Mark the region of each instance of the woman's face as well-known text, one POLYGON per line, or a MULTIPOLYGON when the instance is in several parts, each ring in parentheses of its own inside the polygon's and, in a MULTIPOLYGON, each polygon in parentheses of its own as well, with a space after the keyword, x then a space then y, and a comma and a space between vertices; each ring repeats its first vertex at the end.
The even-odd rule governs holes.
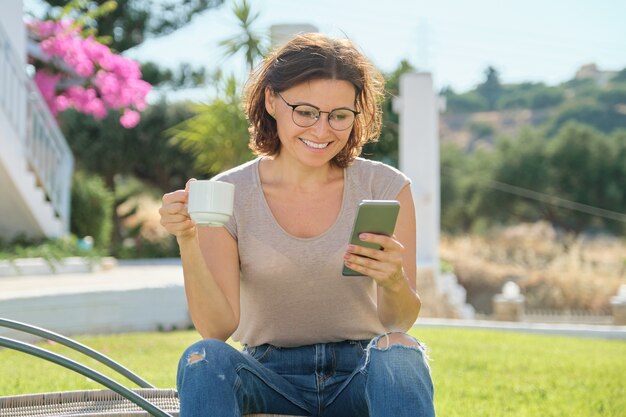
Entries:
MULTIPOLYGON (((266 109, 270 114, 274 114, 277 124, 278 135, 281 142, 280 156, 292 158, 307 166, 321 166, 327 163, 342 150, 346 144, 352 130, 352 126, 343 130, 336 130, 331 127, 328 120, 329 112, 338 109, 348 109, 355 110, 356 91, 354 87, 350 82, 342 80, 312 80, 295 86, 280 92, 280 96, 274 92, 268 90, 265 97, 266 109), (293 110, 287 103, 294 105, 305 105, 317 108, 322 112, 319 119, 312 126, 306 127, 297 126, 292 117, 293 110)), ((337 111, 335 115, 340 114, 345 114, 345 110, 337 111)))

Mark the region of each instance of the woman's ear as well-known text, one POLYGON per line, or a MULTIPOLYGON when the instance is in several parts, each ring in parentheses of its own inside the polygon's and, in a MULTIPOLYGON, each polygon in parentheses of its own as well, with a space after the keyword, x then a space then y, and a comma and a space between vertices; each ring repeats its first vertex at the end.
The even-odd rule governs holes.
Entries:
POLYGON ((276 100, 275 102, 276 97, 273 91, 270 87, 266 87, 265 92, 265 106, 266 110, 271 116, 275 118, 275 110, 276 100))

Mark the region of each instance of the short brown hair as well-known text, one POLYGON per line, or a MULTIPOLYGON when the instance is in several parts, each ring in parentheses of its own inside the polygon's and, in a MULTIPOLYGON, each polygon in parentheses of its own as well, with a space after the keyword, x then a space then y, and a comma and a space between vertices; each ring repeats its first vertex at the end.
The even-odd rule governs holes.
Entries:
POLYGON ((353 84, 356 92, 356 110, 360 112, 355 121, 346 146, 330 161, 340 167, 347 167, 361 152, 363 145, 370 141, 376 141, 380 133, 382 118, 381 102, 384 96, 384 80, 381 74, 348 39, 333 39, 317 33, 297 36, 283 46, 268 55, 261 64, 251 75, 246 88, 244 106, 250 125, 250 147, 256 155, 277 155, 281 149, 275 119, 268 114, 265 105, 265 92, 267 88, 275 92, 280 92, 307 81, 322 79, 344 80, 353 84))

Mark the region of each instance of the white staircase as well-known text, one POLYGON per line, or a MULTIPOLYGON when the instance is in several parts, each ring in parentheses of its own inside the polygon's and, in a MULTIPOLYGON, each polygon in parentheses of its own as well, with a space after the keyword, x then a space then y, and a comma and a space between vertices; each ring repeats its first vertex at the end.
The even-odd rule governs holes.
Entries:
POLYGON ((0 238, 6 241, 21 234, 30 237, 57 237, 69 232, 70 191, 74 160, 70 149, 35 85, 26 73, 26 46, 22 18, 21 2, 16 2, 18 7, 10 3, 2 6, 0 20, 0 238))

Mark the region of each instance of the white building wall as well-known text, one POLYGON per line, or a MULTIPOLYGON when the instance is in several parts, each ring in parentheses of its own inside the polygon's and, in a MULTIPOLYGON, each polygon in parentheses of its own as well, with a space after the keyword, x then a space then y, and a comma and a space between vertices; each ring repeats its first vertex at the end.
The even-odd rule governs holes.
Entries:
POLYGON ((26 63, 26 33, 23 21, 23 0, 2 0, 0 3, 0 22, 7 32, 14 51, 19 51, 19 57, 23 63, 26 63))

